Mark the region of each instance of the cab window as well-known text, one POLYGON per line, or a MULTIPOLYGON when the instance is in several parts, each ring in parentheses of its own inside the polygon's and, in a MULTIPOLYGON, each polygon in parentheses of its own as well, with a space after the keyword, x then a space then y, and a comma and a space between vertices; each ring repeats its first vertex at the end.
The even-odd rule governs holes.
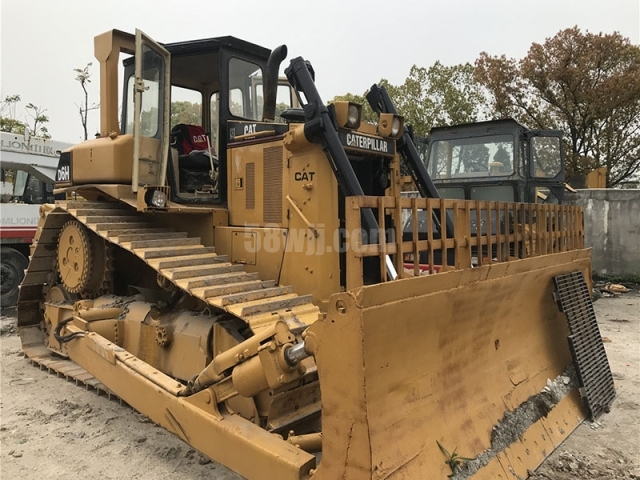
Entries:
POLYGON ((29 174, 27 184, 24 193, 23 198, 23 202, 31 204, 39 204, 44 203, 43 194, 43 182, 34 176, 29 174))
POLYGON ((531 175, 538 177, 544 177, 551 178, 557 176, 560 172, 562 167, 561 162, 560 138, 556 137, 533 137, 531 140, 532 160, 531 167, 531 175))
POLYGON ((285 123, 285 120, 280 117, 280 114, 284 111, 294 106, 291 87, 288 85, 278 85, 276 101, 276 109, 275 113, 277 122, 285 123))
POLYGON ((179 124, 196 125, 203 126, 202 109, 202 94, 198 91, 180 87, 173 85, 171 89, 170 127, 172 128, 179 124))
POLYGON ((159 118, 161 106, 161 70, 164 60, 159 54, 143 44, 142 79, 144 83, 145 90, 142 94, 141 110, 140 117, 140 132, 142 136, 151 137, 155 137, 158 132, 159 118))
POLYGON ((134 89, 135 83, 135 75, 131 74, 128 78, 126 84, 127 97, 126 114, 125 125, 123 131, 127 134, 133 134, 134 126, 133 128, 134 120, 134 99, 135 93, 134 89))
POLYGON ((509 134, 451 140, 444 140, 434 141, 431 146, 428 165, 428 169, 433 178, 441 178, 445 179, 461 177, 470 177, 495 175, 506 176, 511 175, 514 171, 514 143, 513 136, 509 134))
POLYGON ((219 151, 218 135, 219 129, 219 119, 220 99, 220 95, 216 92, 211 96, 210 103, 210 111, 211 139, 212 143, 215 147, 216 151, 219 151))
POLYGON ((237 58, 232 58, 229 62, 229 103, 228 108, 230 113, 235 116, 253 120, 261 120, 262 116, 262 108, 257 106, 263 102, 258 102, 258 97, 263 97, 263 88, 262 83, 258 85, 253 93, 252 86, 255 78, 263 76, 262 69, 256 64, 237 58), (252 98, 253 94, 257 98, 252 98))
MULTIPOLYGON (((294 96, 293 90, 289 84, 279 83, 277 88, 276 97, 275 121, 279 123, 286 123, 286 120, 280 116, 281 113, 288 109, 299 106, 294 96)), ((264 100, 263 96, 256 93, 258 89, 262 90, 263 86, 263 82, 261 77, 254 78, 253 93, 255 99, 254 108, 259 112, 263 111, 264 100)))

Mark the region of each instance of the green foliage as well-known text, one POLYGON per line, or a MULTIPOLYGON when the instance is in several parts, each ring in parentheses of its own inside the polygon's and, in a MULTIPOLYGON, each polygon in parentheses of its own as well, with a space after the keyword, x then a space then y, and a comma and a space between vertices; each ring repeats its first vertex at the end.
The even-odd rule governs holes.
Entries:
POLYGON ((286 110, 290 108, 290 105, 284 102, 282 102, 276 104, 275 115, 275 121, 278 122, 285 123, 285 120, 281 118, 280 114, 286 110))
POLYGON ((458 468, 462 466, 466 462, 474 460, 473 458, 461 457, 456 452, 457 449, 454 449, 453 453, 449 453, 447 449, 438 441, 436 441, 437 445, 447 458, 444 462, 452 469, 452 474, 448 475, 448 478, 452 478, 455 474, 458 468))
POLYGON ((640 47, 633 45, 618 33, 608 34, 583 33, 577 26, 559 32, 542 44, 534 43, 525 57, 519 61, 501 56, 491 56, 483 51, 476 62, 476 79, 490 91, 492 107, 497 117, 513 116, 533 128, 562 130, 566 133, 567 175, 583 175, 596 168, 607 167, 607 187, 616 186, 640 169, 640 47))
MULTIPOLYGON (((459 157, 461 162, 458 165, 458 170, 462 164, 465 168, 464 172, 479 172, 488 171, 488 166, 490 154, 489 149, 485 144, 479 143, 480 144, 465 145, 459 146, 460 150, 459 157)), ((460 173, 459 170, 453 173, 460 173)))
POLYGON ((4 132, 8 132, 23 135, 25 131, 25 125, 24 123, 14 119, 6 117, 0 117, 0 131, 4 132))
POLYGON ((194 103, 187 101, 176 101, 171 103, 170 125, 172 129, 176 125, 180 124, 201 125, 202 121, 202 107, 200 103, 194 103))
POLYGON ((49 121, 49 117, 45 114, 46 110, 31 103, 26 105, 26 113, 33 123, 32 125, 29 121, 22 122, 16 118, 16 108, 21 99, 20 95, 11 95, 5 97, 0 107, 0 131, 14 133, 24 135, 26 131, 31 135, 47 139, 51 138, 46 125, 49 121))
MULTIPOLYGON (((391 85, 386 79, 381 79, 378 84, 385 87, 400 114, 404 116, 406 123, 412 125, 417 135, 426 136, 432 127, 452 124, 469 123, 483 118, 487 106, 483 92, 473 77, 473 67, 470 63, 451 66, 446 66, 438 62, 428 68, 413 66, 403 84, 398 86, 391 85)), ((335 98, 334 100, 348 100, 363 104, 363 119, 373 123, 377 123, 377 117, 368 104, 365 95, 356 95, 349 93, 335 98)))
POLYGON ((46 110, 29 102, 26 107, 27 113, 33 122, 33 127, 28 124, 25 126, 30 130, 30 134, 34 136, 46 139, 50 139, 51 137, 45 124, 49 122, 49 117, 45 114, 46 110))
POLYGON ((482 89, 474 80, 473 75, 474 67, 469 63, 450 66, 446 66, 438 61, 429 68, 413 66, 404 84, 397 87, 388 87, 389 94, 396 104, 398 110, 409 124, 413 125, 415 133, 421 135, 427 135, 432 127, 447 125, 469 123, 477 121, 485 116, 486 102, 482 89))
POLYGON ((0 108, 0 131, 14 133, 23 135, 25 131, 25 123, 16 119, 16 106, 21 100, 20 95, 10 95, 3 98, 0 108))
POLYGON ((332 99, 329 104, 333 103, 337 101, 346 101, 353 102, 359 104, 363 106, 362 111, 362 120, 366 122, 373 123, 377 123, 378 117, 376 113, 372 110, 365 97, 365 95, 359 95, 348 93, 346 94, 337 96, 332 99))
POLYGON ((85 89, 86 84, 91 82, 90 78, 91 74, 88 68, 92 66, 92 62, 88 62, 85 67, 81 69, 76 67, 74 70, 76 73, 76 81, 80 82, 81 86, 85 89))
POLYGON ((592 277, 594 281, 606 282, 611 283, 616 283, 627 284, 626 286, 631 285, 634 289, 638 289, 637 286, 640 286, 640 274, 635 274, 633 273, 621 275, 612 275, 593 273, 592 277))

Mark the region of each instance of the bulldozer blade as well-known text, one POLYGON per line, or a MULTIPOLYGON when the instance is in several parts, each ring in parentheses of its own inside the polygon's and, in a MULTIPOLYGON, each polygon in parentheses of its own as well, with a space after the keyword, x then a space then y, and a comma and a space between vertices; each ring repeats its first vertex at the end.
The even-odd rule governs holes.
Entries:
POLYGON ((590 250, 578 250, 363 287, 332 296, 326 318, 312 327, 307 339, 322 338, 316 344, 316 358, 322 391, 323 455, 313 479, 346 479, 524 479, 586 418, 575 380, 567 338, 569 334, 566 320, 553 299, 553 276, 581 270, 590 279, 590 250))

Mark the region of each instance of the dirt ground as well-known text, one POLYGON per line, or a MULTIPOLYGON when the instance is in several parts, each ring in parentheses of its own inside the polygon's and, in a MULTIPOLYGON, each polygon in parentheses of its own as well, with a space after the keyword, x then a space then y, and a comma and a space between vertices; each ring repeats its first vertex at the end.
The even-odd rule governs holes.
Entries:
MULTIPOLYGON (((208 478, 223 480, 241 478, 225 468, 212 462, 132 409, 65 380, 31 365, 22 355, 16 330, 14 312, 8 311, 0 319, 1 380, 0 401, 0 475, 2 479, 51 479, 98 478, 109 479, 208 478)), ((530 478, 538 480, 597 479, 640 479, 640 293, 637 288, 613 298, 601 298, 595 304, 598 320, 616 384, 617 396, 610 413, 603 415, 596 423, 584 422, 530 478)))

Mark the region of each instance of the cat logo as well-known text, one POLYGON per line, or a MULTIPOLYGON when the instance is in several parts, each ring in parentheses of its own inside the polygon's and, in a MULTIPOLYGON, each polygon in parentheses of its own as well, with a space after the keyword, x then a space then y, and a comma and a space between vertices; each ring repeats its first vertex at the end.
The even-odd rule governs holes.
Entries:
POLYGON ((295 181, 313 181, 314 176, 316 172, 295 172, 294 177, 295 181))

